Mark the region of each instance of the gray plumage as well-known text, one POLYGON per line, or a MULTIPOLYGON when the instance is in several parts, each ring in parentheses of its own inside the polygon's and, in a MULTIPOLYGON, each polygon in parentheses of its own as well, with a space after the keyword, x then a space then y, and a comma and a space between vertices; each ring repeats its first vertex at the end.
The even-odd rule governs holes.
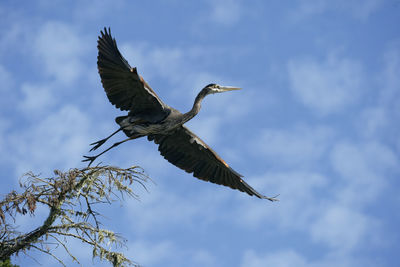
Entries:
POLYGON ((198 178, 203 180, 237 189, 250 195, 273 201, 277 200, 260 194, 245 182, 240 174, 235 171, 203 141, 186 127, 182 125, 190 120, 199 112, 202 100, 209 94, 217 93, 240 89, 235 87, 228 87, 215 84, 210 84, 203 88, 197 96, 190 111, 183 114, 163 102, 141 76, 137 72, 136 68, 132 68, 119 52, 115 39, 112 38, 110 30, 105 28, 98 40, 98 69, 104 89, 110 102, 123 111, 129 111, 128 115, 115 118, 120 127, 118 130, 106 138, 92 144, 94 146, 91 151, 99 147, 113 135, 122 130, 129 138, 115 144, 96 156, 84 156, 90 165, 97 157, 114 147, 126 141, 145 136, 150 140, 158 144, 161 155, 171 163, 198 178))

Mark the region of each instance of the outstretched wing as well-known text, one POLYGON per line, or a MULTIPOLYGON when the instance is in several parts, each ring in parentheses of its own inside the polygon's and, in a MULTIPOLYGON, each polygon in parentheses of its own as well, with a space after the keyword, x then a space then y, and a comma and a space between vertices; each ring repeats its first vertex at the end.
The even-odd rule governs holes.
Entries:
POLYGON ((218 184, 231 187, 233 189, 237 189, 250 195, 254 195, 260 198, 268 199, 272 201, 275 199, 264 196, 259 193, 243 180, 241 175, 235 171, 204 142, 192 132, 184 126, 180 126, 172 135, 151 135, 147 137, 150 141, 154 140, 155 143, 159 145, 159 150, 162 156, 171 163, 189 173, 193 173, 194 177, 207 181, 218 184))
POLYGON ((150 122, 158 122, 165 118, 170 112, 169 107, 163 103, 151 88, 137 72, 136 68, 132 68, 119 52, 115 39, 112 38, 110 29, 104 28, 104 33, 102 30, 98 40, 98 69, 104 89, 110 102, 118 108, 122 110, 130 111, 130 115, 137 115, 150 122))

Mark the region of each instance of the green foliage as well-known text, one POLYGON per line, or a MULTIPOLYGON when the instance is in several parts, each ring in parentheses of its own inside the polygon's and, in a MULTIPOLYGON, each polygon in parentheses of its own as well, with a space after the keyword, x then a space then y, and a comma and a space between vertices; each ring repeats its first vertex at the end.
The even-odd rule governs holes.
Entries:
POLYGON ((19 267, 19 265, 15 265, 11 264, 11 263, 10 259, 6 259, 5 261, 0 261, 0 267, 19 267))

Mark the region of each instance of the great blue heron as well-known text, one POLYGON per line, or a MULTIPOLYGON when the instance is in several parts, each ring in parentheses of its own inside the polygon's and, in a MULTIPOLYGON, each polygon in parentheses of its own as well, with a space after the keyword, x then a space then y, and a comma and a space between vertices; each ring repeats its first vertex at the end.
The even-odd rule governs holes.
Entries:
POLYGON ((124 111, 129 111, 127 116, 116 117, 116 122, 121 127, 109 136, 92 144, 94 146, 90 151, 96 150, 113 135, 122 130, 129 138, 116 143, 96 156, 85 156, 84 161, 89 161, 89 165, 99 156, 124 142, 144 136, 158 144, 161 155, 171 163, 200 179, 214 183, 231 187, 255 196, 272 201, 277 200, 260 194, 245 182, 240 174, 235 171, 204 142, 187 128, 183 124, 190 120, 199 112, 203 98, 211 94, 241 89, 236 87, 221 86, 216 84, 209 84, 202 89, 195 99, 192 109, 188 112, 183 114, 162 102, 158 96, 137 72, 136 68, 132 68, 119 52, 116 42, 112 37, 109 29, 104 28, 98 40, 98 69, 104 89, 110 102, 118 108, 124 111))

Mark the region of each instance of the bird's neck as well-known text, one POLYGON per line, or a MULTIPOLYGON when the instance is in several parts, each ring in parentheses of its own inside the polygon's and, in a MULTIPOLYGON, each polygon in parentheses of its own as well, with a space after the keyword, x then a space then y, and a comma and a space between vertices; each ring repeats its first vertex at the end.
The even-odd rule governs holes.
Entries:
POLYGON ((188 121, 198 114, 198 111, 199 113, 201 107, 201 103, 204 98, 207 95, 201 91, 197 96, 194 102, 192 109, 188 112, 184 114, 183 115, 183 123, 187 122, 188 121))

